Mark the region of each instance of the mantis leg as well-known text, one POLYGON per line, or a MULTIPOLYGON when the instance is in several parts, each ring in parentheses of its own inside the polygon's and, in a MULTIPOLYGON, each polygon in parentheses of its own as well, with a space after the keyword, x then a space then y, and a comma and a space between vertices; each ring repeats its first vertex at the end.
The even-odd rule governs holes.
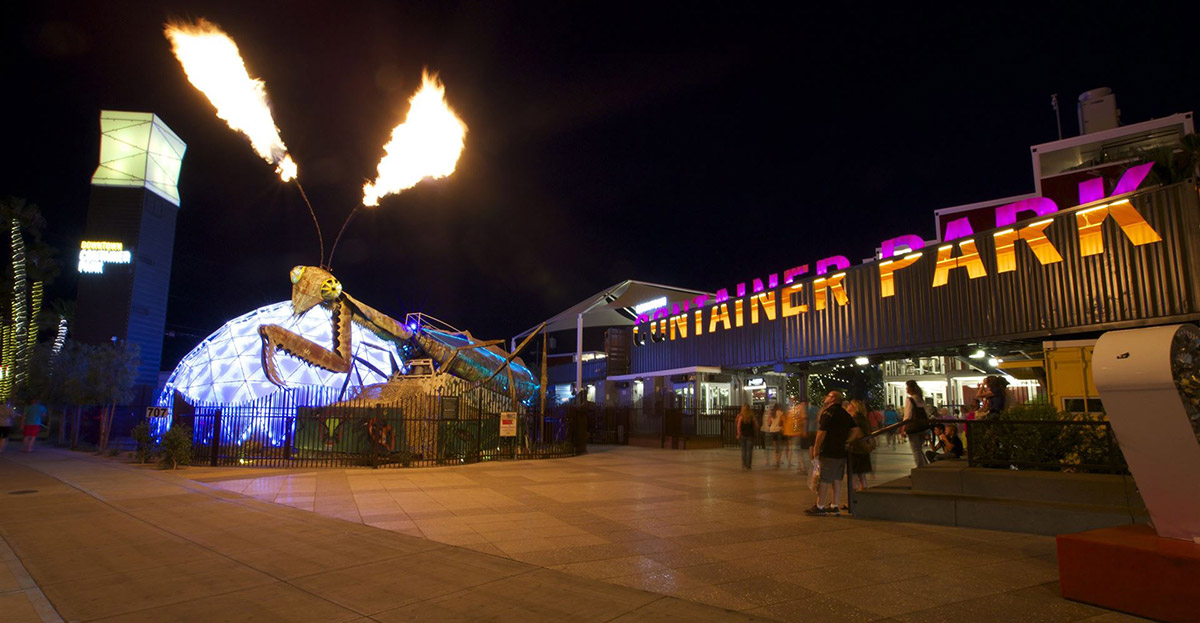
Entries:
POLYGON ((350 371, 352 363, 351 346, 351 328, 352 312, 344 301, 339 300, 334 303, 332 318, 332 349, 328 349, 278 325, 264 325, 259 327, 263 345, 262 354, 262 363, 264 372, 269 380, 276 385, 286 386, 277 369, 275 359, 276 351, 281 350, 309 364, 334 372, 345 373, 350 371))

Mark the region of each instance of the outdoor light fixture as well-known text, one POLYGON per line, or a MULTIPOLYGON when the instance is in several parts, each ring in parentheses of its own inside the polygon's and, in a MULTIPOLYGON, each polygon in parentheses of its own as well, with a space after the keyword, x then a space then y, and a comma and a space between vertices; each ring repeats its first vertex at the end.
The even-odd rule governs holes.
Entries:
POLYGON ((870 362, 869 358, 864 356, 860 356, 855 359, 855 363, 860 366, 867 366, 870 362))

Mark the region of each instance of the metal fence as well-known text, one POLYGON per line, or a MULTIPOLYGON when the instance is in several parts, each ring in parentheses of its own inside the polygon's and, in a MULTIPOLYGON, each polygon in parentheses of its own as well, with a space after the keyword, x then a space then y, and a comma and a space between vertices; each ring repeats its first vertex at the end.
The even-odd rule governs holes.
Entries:
POLYGON ((168 426, 189 426, 192 432, 194 465, 240 465, 264 467, 416 467, 463 464, 484 461, 571 457, 586 451, 586 435, 573 413, 557 413, 540 416, 526 412, 516 413, 513 430, 502 431, 501 414, 494 404, 468 396, 419 395, 386 404, 350 401, 324 406, 306 406, 293 400, 244 406, 199 405, 189 413, 174 413, 170 423, 152 423, 152 428, 163 430, 168 426))
POLYGON ((734 408, 715 412, 706 412, 683 408, 669 408, 605 407, 583 406, 566 408, 586 418, 589 443, 602 444, 627 444, 630 437, 655 438, 721 439, 721 445, 733 447, 737 446, 736 432, 733 426, 737 413, 734 408))

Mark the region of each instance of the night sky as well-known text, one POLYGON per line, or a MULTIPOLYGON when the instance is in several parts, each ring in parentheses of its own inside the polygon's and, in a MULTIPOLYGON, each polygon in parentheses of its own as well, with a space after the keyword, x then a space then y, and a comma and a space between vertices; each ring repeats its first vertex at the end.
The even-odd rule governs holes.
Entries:
POLYGON ((49 223, 46 238, 63 250, 64 271, 49 296, 74 298, 73 252, 83 235, 89 187, 98 157, 100 108, 156 112, 188 145, 181 175, 179 217, 163 365, 168 367, 227 319, 290 296, 289 268, 317 262, 317 236, 296 187, 282 182, 187 81, 161 32, 166 19, 206 17, 237 41, 251 74, 265 80, 281 132, 330 243, 374 172, 392 127, 401 120, 425 66, 441 75, 450 104, 468 125, 467 145, 455 175, 385 199, 353 220, 332 264, 348 293, 396 317, 422 310, 485 338, 508 337, 627 277, 710 291, 833 254, 867 258, 882 239, 911 232, 932 238, 934 209, 1033 191, 1028 146, 1057 138, 1050 94, 1059 93, 1065 137, 1077 135, 1075 97, 1091 87, 1112 87, 1126 124, 1199 108, 1193 5, 1136 9, 1098 1, 1066 7, 936 13, 909 2, 878 9, 797 3, 790 9, 702 8, 708 3, 351 2, 314 10, 304 2, 48 2, 8 4, 2 11, 5 141, 0 193, 39 203, 49 223))

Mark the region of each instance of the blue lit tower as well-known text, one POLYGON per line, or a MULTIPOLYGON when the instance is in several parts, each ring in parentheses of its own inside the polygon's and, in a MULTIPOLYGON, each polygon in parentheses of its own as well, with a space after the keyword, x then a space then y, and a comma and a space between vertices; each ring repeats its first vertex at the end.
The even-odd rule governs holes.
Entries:
POLYGON ((79 281, 74 336, 81 342, 97 344, 117 339, 136 343, 140 348, 140 363, 136 382, 152 391, 158 382, 177 214, 180 203, 178 177, 186 145, 156 114, 140 112, 100 111, 101 136, 99 165, 93 177, 86 228, 79 255, 79 281))

